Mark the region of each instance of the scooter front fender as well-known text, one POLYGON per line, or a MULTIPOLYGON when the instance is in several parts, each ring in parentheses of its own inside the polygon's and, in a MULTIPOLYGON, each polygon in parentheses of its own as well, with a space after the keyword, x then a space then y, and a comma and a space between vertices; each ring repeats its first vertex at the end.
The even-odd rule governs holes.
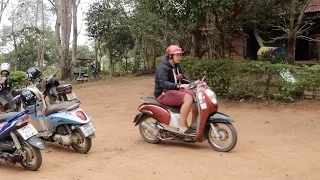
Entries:
POLYGON ((209 117, 208 121, 206 122, 211 123, 230 123, 235 121, 229 116, 225 114, 218 112, 209 117))

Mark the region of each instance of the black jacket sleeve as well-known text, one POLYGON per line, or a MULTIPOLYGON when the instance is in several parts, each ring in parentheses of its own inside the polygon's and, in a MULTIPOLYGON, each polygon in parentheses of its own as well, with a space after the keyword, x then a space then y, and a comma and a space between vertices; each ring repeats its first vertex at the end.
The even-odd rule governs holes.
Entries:
POLYGON ((177 83, 173 83, 168 81, 169 71, 164 68, 160 68, 159 70, 158 77, 157 77, 159 81, 159 83, 161 87, 161 88, 170 90, 174 90, 178 89, 177 86, 178 84, 177 83))

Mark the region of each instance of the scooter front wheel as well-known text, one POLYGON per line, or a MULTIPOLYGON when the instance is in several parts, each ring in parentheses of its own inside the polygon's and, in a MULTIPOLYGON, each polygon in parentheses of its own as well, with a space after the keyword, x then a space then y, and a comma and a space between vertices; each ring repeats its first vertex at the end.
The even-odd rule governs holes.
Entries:
POLYGON ((140 122, 139 126, 139 130, 142 137, 145 141, 152 144, 156 144, 156 143, 160 142, 160 139, 152 134, 153 132, 151 131, 155 130, 154 131, 158 130, 155 128, 157 121, 157 120, 152 117, 148 116, 143 116, 140 122), (155 129, 152 129, 153 128, 155 129))
POLYGON ((213 149, 220 152, 228 152, 232 150, 235 146, 237 142, 237 134, 236 130, 232 124, 230 123, 211 123, 209 128, 207 136, 208 142, 213 149), (217 132, 218 136, 216 135, 217 132))

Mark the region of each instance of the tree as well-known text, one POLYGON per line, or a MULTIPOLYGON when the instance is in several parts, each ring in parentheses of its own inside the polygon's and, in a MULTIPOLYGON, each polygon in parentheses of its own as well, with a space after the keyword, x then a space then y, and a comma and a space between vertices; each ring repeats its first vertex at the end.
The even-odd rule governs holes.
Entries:
POLYGON ((71 64, 68 58, 69 56, 70 32, 71 34, 72 13, 71 14, 72 2, 74 1, 64 0, 59 0, 51 1, 49 0, 53 6, 57 17, 55 26, 56 42, 56 47, 59 53, 60 61, 61 76, 62 80, 64 80, 70 77, 71 64))
MULTIPOLYGON (((133 27, 139 27, 139 23, 142 28, 135 28, 133 34, 139 42, 138 34, 143 34, 141 37, 145 38, 151 36, 147 41, 149 42, 149 39, 155 39, 158 47, 162 45, 162 52, 167 45, 174 43, 180 44, 185 49, 187 54, 191 54, 192 56, 203 57, 206 53, 208 58, 218 57, 219 58, 229 57, 231 53, 231 49, 232 36, 236 34, 243 34, 242 29, 244 22, 239 18, 243 15, 247 14, 252 8, 256 0, 201 0, 197 1, 191 0, 178 0, 174 1, 166 0, 136 0, 136 8, 133 16, 134 20, 133 27), (138 19, 142 16, 141 20, 138 19)), ((143 50, 143 45, 139 47, 143 50)))
POLYGON ((45 48, 44 41, 48 38, 47 33, 50 27, 49 21, 51 20, 51 13, 49 10, 47 5, 43 3, 43 0, 26 0, 22 1, 21 0, 17 1, 12 1, 12 2, 8 9, 9 19, 11 26, 4 25, 2 28, 2 45, 10 48, 10 45, 12 45, 15 53, 15 58, 12 66, 17 70, 22 67, 19 65, 25 63, 20 60, 24 58, 21 56, 21 38, 22 40, 24 35, 23 32, 27 29, 37 29, 37 33, 34 34, 37 47, 34 47, 34 51, 37 52, 37 57, 33 60, 37 62, 37 66, 42 69, 42 65, 44 64, 44 55, 46 50, 45 48))
POLYGON ((35 65, 35 64, 38 54, 37 50, 38 46, 38 40, 40 36, 44 36, 44 45, 45 45, 43 49, 46 50, 43 54, 45 61, 46 59, 46 64, 49 65, 56 63, 58 59, 57 60, 57 55, 55 50, 51 51, 50 50, 54 49, 54 39, 53 32, 42 32, 42 30, 38 28, 34 27, 26 27, 16 32, 16 45, 15 43, 16 48, 12 51, 5 55, 5 62, 11 62, 9 63, 14 65, 16 70, 20 70, 24 71, 28 68, 35 65), (16 59, 20 59, 17 62, 16 59), (44 35, 41 34, 44 33, 44 35))
POLYGON ((273 0, 268 0, 268 2, 263 0, 264 5, 257 9, 260 15, 258 18, 264 19, 268 18, 267 24, 272 33, 277 32, 281 35, 275 36, 269 35, 272 41, 264 41, 267 42, 274 42, 278 40, 285 40, 287 43, 287 50, 289 55, 289 59, 290 59, 289 63, 293 64, 295 62, 296 42, 297 39, 301 39, 312 40, 312 39, 306 36, 306 34, 313 24, 311 21, 304 20, 304 13, 310 2, 310 0, 288 0, 282 1, 270 6, 270 5, 273 0), (265 15, 268 14, 268 16, 265 16, 266 18, 261 17, 261 15, 265 15))
POLYGON ((133 12, 133 16, 130 20, 130 24, 132 35, 135 40, 135 54, 140 56, 138 58, 142 57, 143 61, 144 69, 150 69, 155 67, 155 62, 156 58, 159 54, 163 54, 163 50, 169 41, 169 37, 168 28, 165 20, 162 16, 162 14, 157 12, 157 7, 155 3, 149 0, 140 0, 136 2, 136 8, 133 12), (152 65, 149 63, 151 58, 152 65))
POLYGON ((131 34, 130 29, 128 25, 128 18, 126 13, 120 1, 102 1, 96 2, 90 5, 89 10, 86 15, 86 21, 88 36, 94 39, 102 53, 106 53, 108 54, 110 74, 112 77, 114 74, 114 66, 117 61, 122 60, 122 56, 124 53, 124 47, 128 44, 128 40, 131 38, 131 34))

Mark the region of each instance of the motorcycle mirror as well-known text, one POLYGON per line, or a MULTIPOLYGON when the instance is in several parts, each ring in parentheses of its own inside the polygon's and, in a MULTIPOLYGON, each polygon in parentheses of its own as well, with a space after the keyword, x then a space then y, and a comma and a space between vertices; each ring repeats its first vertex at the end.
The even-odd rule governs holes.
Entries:
POLYGON ((206 76, 206 71, 204 71, 204 76, 201 81, 205 81, 204 80, 206 76))
POLYGON ((179 81, 181 81, 183 78, 183 74, 178 74, 177 79, 179 81))

